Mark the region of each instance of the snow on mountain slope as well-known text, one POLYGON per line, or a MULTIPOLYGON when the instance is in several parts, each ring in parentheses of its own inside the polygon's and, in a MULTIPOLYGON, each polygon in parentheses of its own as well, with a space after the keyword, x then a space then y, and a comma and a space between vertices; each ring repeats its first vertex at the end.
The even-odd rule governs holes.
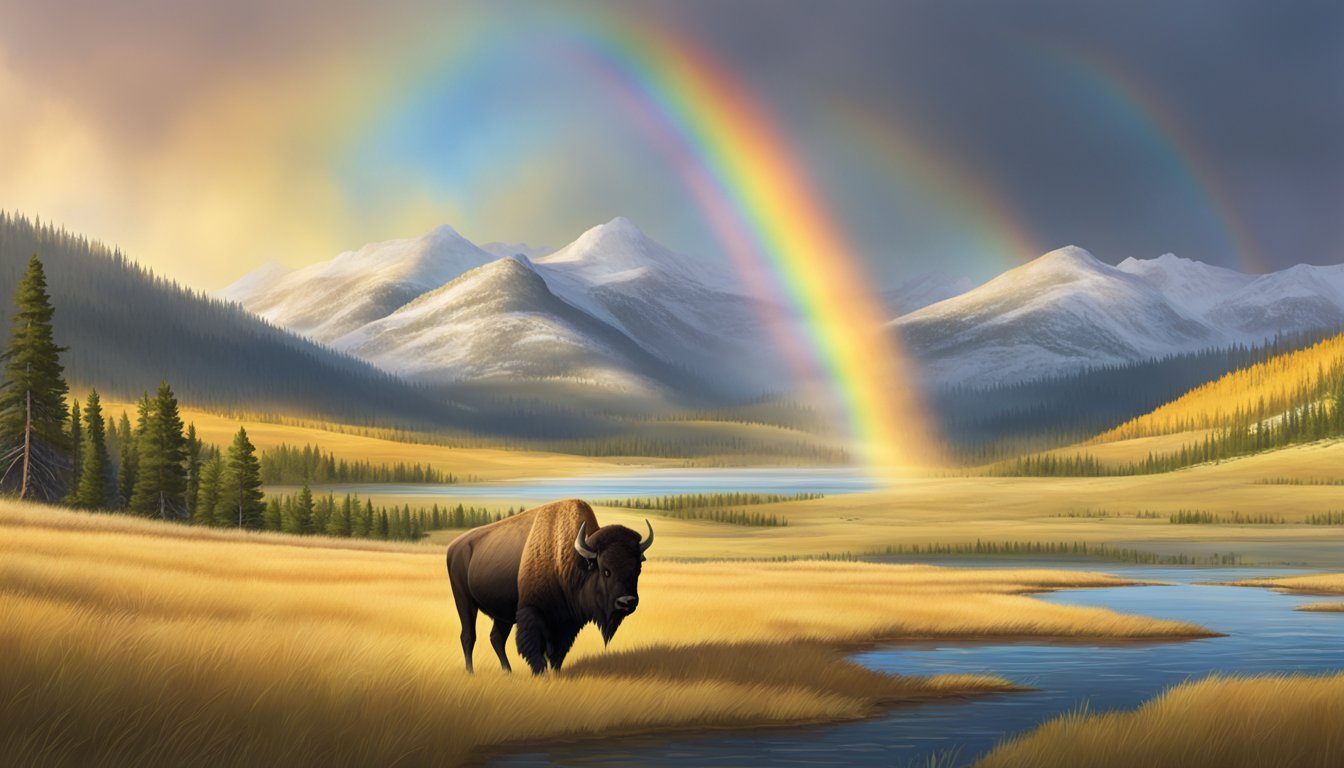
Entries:
POLYGON ((973 281, 965 277, 956 277, 940 271, 933 271, 921 275, 883 293, 881 299, 883 306, 887 308, 890 316, 895 317, 913 312, 928 306, 962 294, 976 287, 973 281))
POLYGON ((575 241, 551 254, 535 259, 536 264, 554 272, 580 278, 590 286, 632 279, 647 271, 657 270, 709 286, 719 286, 732 281, 731 273, 722 264, 677 253, 652 240, 627 218, 617 217, 606 223, 593 227, 581 234, 575 241))
POLYGON ((534 266, 558 296, 615 327, 656 356, 684 368, 713 374, 727 392, 739 394, 778 386, 779 377, 785 374, 762 318, 783 311, 748 296, 723 266, 678 254, 653 241, 628 220, 620 217, 587 231, 571 244, 534 262, 534 266))
POLYGON ((1298 265, 1287 269, 1251 278, 1247 284, 1214 304, 1207 313, 1207 320, 1244 340, 1256 341, 1279 334, 1289 334, 1321 329, 1344 327, 1344 265, 1320 266, 1298 265))
POLYGON ((494 259, 445 224, 418 238, 372 243, 356 251, 345 252, 331 260, 277 275, 272 269, 270 280, 254 272, 218 293, 274 323, 321 342, 329 342, 369 322, 385 317, 417 296, 494 259))
POLYGON ((1218 331, 1175 310, 1160 291, 1141 278, 1100 262, 1085 250, 1071 246, 1051 252, 1023 266, 1010 270, 976 289, 898 318, 892 324, 910 351, 922 361, 925 376, 935 383, 983 385, 1018 381, 1076 370, 1094 365, 1125 362, 1207 346, 1222 340, 1218 331))
POLYGON ((402 306, 390 315, 365 325, 333 341, 334 347, 415 380, 436 383, 488 380, 499 377, 577 382, 617 391, 645 393, 659 389, 660 363, 624 336, 555 296, 540 276, 523 260, 508 256, 476 268, 402 306))
POLYGON ((1255 280, 1255 276, 1179 257, 1169 253, 1154 259, 1140 260, 1130 257, 1118 264, 1117 269, 1140 277, 1162 293, 1175 308, 1188 316, 1202 317, 1220 300, 1245 287, 1255 280))

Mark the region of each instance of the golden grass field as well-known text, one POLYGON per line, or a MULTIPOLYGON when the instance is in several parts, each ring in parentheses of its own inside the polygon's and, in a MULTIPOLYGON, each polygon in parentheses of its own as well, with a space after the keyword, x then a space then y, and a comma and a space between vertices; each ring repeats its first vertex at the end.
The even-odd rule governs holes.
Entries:
MULTIPOLYGON (((245 427, 252 442, 259 450, 286 444, 293 446, 316 445, 339 458, 368 461, 372 463, 426 463, 462 478, 491 481, 536 477, 567 476, 617 471, 626 466, 661 466, 675 463, 665 459, 649 458, 598 458, 548 452, 469 447, 462 448, 402 441, 353 433, 345 426, 320 422, 278 423, 255 417, 227 416, 183 405, 180 410, 184 424, 193 424, 204 443, 227 447, 240 427, 245 427)), ((109 419, 117 420, 124 411, 135 421, 136 405, 109 401, 102 406, 109 419)))
MULTIPOLYGON (((1164 554, 1236 552, 1248 563, 1306 563, 1337 567, 1344 548, 1344 525, 1308 525, 1308 517, 1344 510, 1344 487, 1319 483, 1344 479, 1344 441, 1298 446, 1264 454, 1157 475, 1101 478, 990 477, 959 475, 910 477, 889 490, 749 507, 788 519, 788 527, 752 527, 670 519, 635 510, 598 509, 599 520, 639 527, 647 516, 659 531, 670 534, 661 555, 678 558, 769 558, 872 553, 888 546, 973 543, 977 540, 1104 544, 1164 554), (1218 514, 1268 515, 1285 520, 1285 524, 1171 525, 1167 516, 1180 510, 1208 511, 1218 514), (1139 512, 1156 513, 1157 519, 1137 517, 1139 512), (1275 484, 1284 479, 1314 484, 1275 484)), ((375 503, 426 505, 452 498, 450 489, 447 496, 394 496, 372 493, 375 503)), ((432 538, 444 544, 456 533, 436 532, 432 538)), ((503 498, 498 503, 505 508, 518 500, 503 498)))
POLYGON ((1213 677, 1175 687, 1135 710, 1101 714, 1077 713, 1058 718, 1013 741, 1002 744, 977 763, 975 768, 1189 768, 1197 766, 1224 768, 1264 768, 1271 765, 1299 768, 1335 768, 1344 751, 1344 674, 1328 676, 1213 677))
POLYGON ((844 659, 843 650, 868 643, 914 637, 1183 638, 1206 634, 1196 626, 1038 601, 1029 593, 1053 589, 1126 583, 1106 575, 1048 570, 968 570, 844 563, 768 564, 671 562, 660 554, 685 549, 672 528, 661 528, 641 585, 641 608, 605 650, 593 629, 581 634, 566 672, 538 679, 496 670, 482 628, 476 676, 464 673, 441 547, 242 533, 0 501, 0 748, 7 762, 58 765, 332 765, 461 762, 490 749, 520 741, 696 727, 814 722, 868 716, 890 703, 1009 690, 1011 682, 981 677, 901 678, 868 671, 844 659))

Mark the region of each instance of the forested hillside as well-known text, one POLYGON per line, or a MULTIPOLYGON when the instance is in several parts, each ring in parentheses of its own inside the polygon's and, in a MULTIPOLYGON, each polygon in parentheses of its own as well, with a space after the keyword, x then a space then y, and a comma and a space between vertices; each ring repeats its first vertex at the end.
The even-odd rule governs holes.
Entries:
POLYGON ((0 308, 8 316, 14 290, 30 256, 37 253, 45 265, 55 314, 55 340, 69 349, 61 356, 70 383, 77 388, 92 386, 116 398, 131 399, 170 377, 182 399, 201 406, 327 418, 356 424, 446 426, 460 421, 456 407, 361 362, 340 355, 271 326, 234 305, 206 297, 158 277, 121 254, 98 243, 17 215, 0 212, 0 308))
POLYGON ((1237 345, 1124 365, 1102 366, 1067 376, 1044 378, 1016 384, 987 387, 966 386, 939 392, 929 398, 955 454, 974 464, 1082 441, 1139 418, 1193 390, 1228 374, 1319 343, 1322 333, 1286 336, 1259 346, 1237 345))
POLYGON ((1300 350, 1285 353, 1235 371, 1197 388, 1148 414, 1135 419, 1088 442, 1093 445, 1134 438, 1167 435, 1187 436, 1178 449, 1150 453, 1142 460, 1117 463, 1101 461, 1085 449, 1072 453, 1059 452, 1026 456, 990 468, 995 474, 1046 476, 1096 476, 1146 474, 1169 471, 1208 462, 1215 462, 1304 443, 1344 436, 1344 333, 1300 350))
POLYGON ((1344 334, 1332 337, 1301 350, 1280 355, 1230 373, 1196 388, 1152 412, 1129 421, 1095 438, 1092 442, 1104 442, 1202 429, 1249 428, 1293 410, 1300 410, 1326 398, 1333 398, 1344 364, 1344 334))

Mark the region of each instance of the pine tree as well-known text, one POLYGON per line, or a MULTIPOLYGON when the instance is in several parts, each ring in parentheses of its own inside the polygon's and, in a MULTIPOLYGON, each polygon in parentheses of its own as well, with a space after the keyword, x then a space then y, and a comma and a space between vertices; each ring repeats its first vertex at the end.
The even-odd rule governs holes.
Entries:
POLYGON ((228 519, 230 525, 236 525, 241 528, 260 529, 265 508, 260 472, 260 466, 253 446, 248 438, 245 428, 240 428, 228 452, 216 507, 216 520, 228 519))
POLYGON ((101 509, 109 506, 113 489, 112 468, 105 438, 106 428, 97 391, 91 390, 83 416, 85 425, 79 475, 73 501, 76 506, 93 509, 101 509))
POLYGON ((160 385, 157 395, 143 412, 143 427, 138 440, 138 469, 130 506, 132 512, 147 516, 156 516, 162 519, 185 516, 186 510, 185 497, 187 484, 185 440, 177 401, 166 381, 160 385))
POLYGON ((67 482, 69 447, 65 424, 67 416, 65 397, 68 391, 59 357, 63 349, 54 343, 51 323, 53 314, 42 264, 34 253, 16 293, 10 341, 2 357, 5 363, 4 382, 0 389, 0 450, 4 451, 0 487, 17 492, 19 497, 53 501, 63 497, 67 482))
POLYGON ((266 508, 263 517, 263 529, 270 531, 278 531, 282 530, 282 522, 283 516, 280 498, 272 495, 266 502, 266 508))
POLYGON ((72 397, 70 411, 69 443, 70 447, 70 463, 69 492, 66 498, 66 503, 73 505, 78 491, 79 478, 82 467, 81 451, 83 446, 82 425, 82 419, 78 399, 72 397))
POLYGON ((309 534, 314 532, 314 521, 315 507, 311 489, 306 482, 301 489, 295 502, 295 522, 296 532, 302 534, 309 534))
POLYGON ((214 516, 219 496, 221 479, 223 472, 223 460, 218 450, 212 448, 202 465, 200 487, 198 491, 198 499, 193 522, 198 525, 226 525, 227 520, 220 521, 214 516))
POLYGON ((121 450, 121 457, 118 480, 118 508, 128 509, 136 480, 138 460, 138 454, 135 437, 127 414, 123 411, 118 428, 121 450))
POLYGON ((188 428, 184 447, 186 459, 186 508, 188 516, 195 520, 196 516, 201 480, 201 473, 204 457, 205 446, 198 436, 193 422, 188 428))

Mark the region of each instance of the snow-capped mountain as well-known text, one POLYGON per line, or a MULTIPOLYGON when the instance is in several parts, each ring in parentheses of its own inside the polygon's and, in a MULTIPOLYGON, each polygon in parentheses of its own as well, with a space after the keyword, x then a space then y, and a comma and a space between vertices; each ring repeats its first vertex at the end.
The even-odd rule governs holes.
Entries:
POLYGON ((726 267, 671 251, 647 237, 632 222, 620 217, 584 232, 576 241, 554 252, 506 242, 477 247, 446 226, 419 238, 371 244, 323 263, 288 272, 269 266, 246 276, 219 294, 274 322, 398 374, 426 383, 452 383, 507 375, 513 378, 582 381, 621 391, 671 390, 695 380, 696 394, 751 395, 779 388, 780 365, 768 342, 762 318, 774 309, 746 296, 726 267))
POLYGON ((625 336, 554 295, 533 268, 519 257, 504 257, 474 269, 422 295, 387 316, 367 324, 333 341, 333 346, 413 380, 434 383, 485 380, 498 377, 537 380, 562 379, 619 391, 656 391, 659 362, 625 336))
POLYGON ((535 261, 534 266, 559 296, 617 328, 651 353, 687 369, 716 372, 715 378, 730 389, 762 387, 782 373, 761 318, 773 309, 746 295, 724 267, 671 251, 650 239, 630 221, 620 217, 586 231, 570 245, 535 261))
POLYGON ((893 323, 907 347, 923 362, 925 375, 937 383, 987 384, 1022 380, 1096 365, 1135 360, 1216 344, 1220 337, 1206 325, 1175 310, 1162 293, 1142 278, 1102 263, 1085 250, 1071 246, 1050 252, 1024 266, 1013 269, 966 293, 903 316, 893 323))
POLYGON ((345 252, 331 260, 284 273, 268 265, 218 292, 219 297, 234 301, 275 324, 327 344, 354 329, 386 316, 426 291, 439 286, 469 270, 495 259, 445 224, 418 238, 369 244, 356 251, 345 252))
POLYGON ((1255 276, 1179 257, 1169 253, 1153 259, 1141 260, 1130 257, 1118 264, 1116 268, 1142 278, 1162 293, 1173 306, 1192 316, 1203 316, 1218 302, 1255 281, 1255 276))
POLYGON ((1104 264, 1083 249, 1071 246, 1047 254, 963 294, 899 317, 891 324, 921 363, 926 378, 935 385, 981 385, 1013 382, 1068 373, 1096 365, 1118 364, 1238 343, 1256 344, 1280 334, 1344 328, 1344 266, 1320 267, 1300 266, 1259 277, 1166 254, 1152 260, 1127 259, 1114 267, 1104 264))
POLYGON ((1298 265, 1281 271, 1258 276, 1214 305, 1206 315, 1208 321, 1244 338, 1260 338, 1279 333, 1288 334, 1328 327, 1344 327, 1344 265, 1322 266, 1298 265))

